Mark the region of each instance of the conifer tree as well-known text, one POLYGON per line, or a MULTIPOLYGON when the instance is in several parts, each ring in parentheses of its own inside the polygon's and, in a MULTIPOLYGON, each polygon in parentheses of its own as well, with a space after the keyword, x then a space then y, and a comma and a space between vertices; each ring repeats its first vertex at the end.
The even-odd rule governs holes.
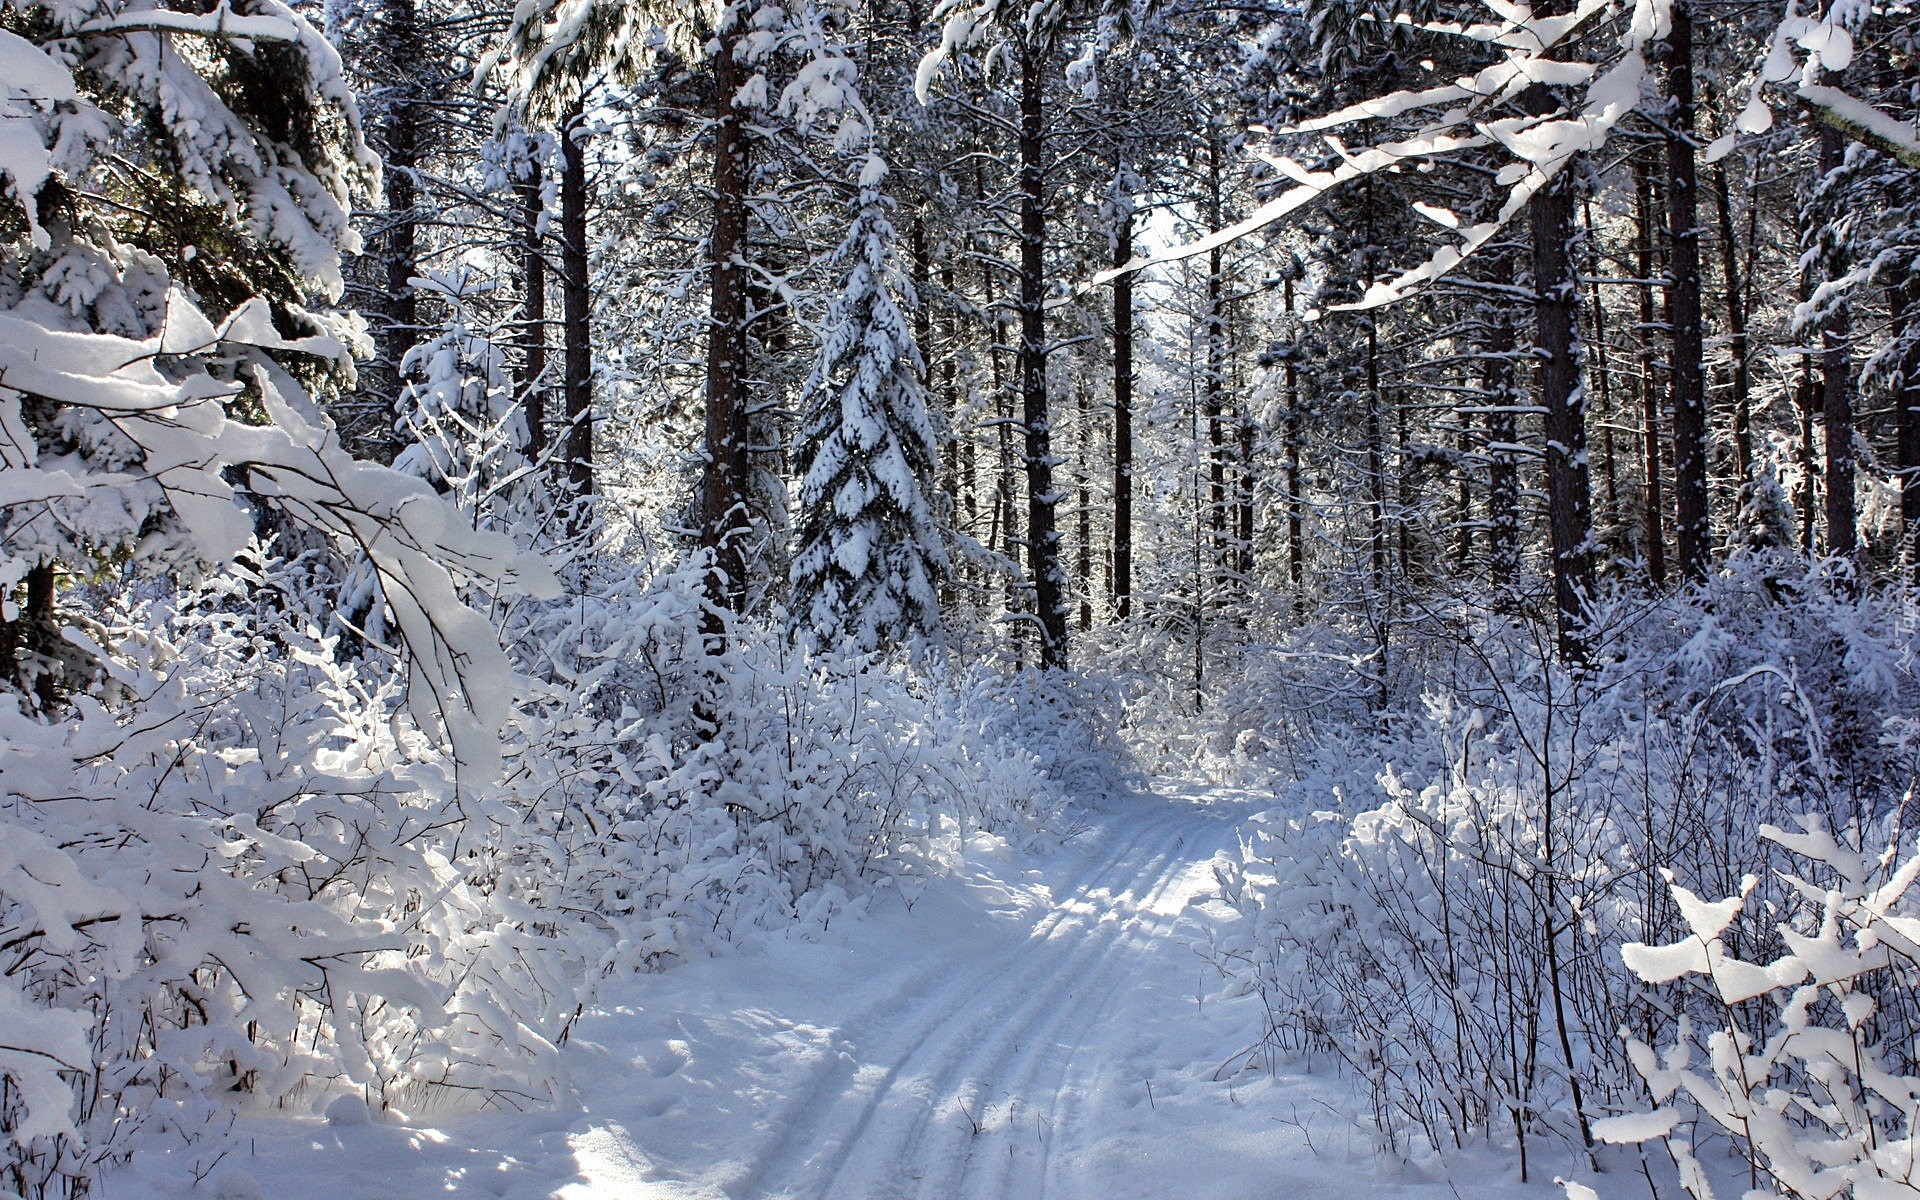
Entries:
POLYGON ((865 652, 918 637, 938 636, 938 585, 949 563, 931 502, 937 439, 927 411, 921 356, 908 315, 918 299, 894 249, 893 203, 881 190, 887 167, 871 153, 860 171, 853 224, 836 258, 846 266, 844 287, 831 304, 815 368, 808 384, 795 449, 799 485, 796 543, 791 572, 795 621, 823 646, 846 644, 865 652))

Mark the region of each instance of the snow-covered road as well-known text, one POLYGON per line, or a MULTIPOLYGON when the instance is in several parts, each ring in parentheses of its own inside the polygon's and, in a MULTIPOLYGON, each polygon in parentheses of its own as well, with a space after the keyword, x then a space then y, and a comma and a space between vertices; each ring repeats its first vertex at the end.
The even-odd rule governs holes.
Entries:
MULTIPOLYGON (((1205 917, 1191 906, 1212 887, 1211 863, 1254 802, 1220 790, 1193 789, 1112 801, 1053 853, 1032 856, 977 838, 956 874, 931 881, 909 906, 896 898, 811 938, 770 938, 730 956, 623 983, 580 1027, 571 1051, 581 1107, 568 1112, 414 1119, 411 1123, 254 1122, 246 1153, 223 1165, 226 1195, 294 1200, 408 1200, 433 1196, 576 1200, 1224 1200, 1350 1198, 1356 1191, 1437 1200, 1469 1183, 1472 1197, 1547 1197, 1549 1187, 1516 1187, 1502 1160, 1456 1163, 1448 1181, 1376 1154, 1350 1082, 1328 1072, 1217 1078, 1257 1032, 1252 1002, 1213 999, 1214 975, 1193 948, 1205 917)), ((116 1200, 166 1192, 166 1155, 151 1155, 117 1181, 116 1200)))

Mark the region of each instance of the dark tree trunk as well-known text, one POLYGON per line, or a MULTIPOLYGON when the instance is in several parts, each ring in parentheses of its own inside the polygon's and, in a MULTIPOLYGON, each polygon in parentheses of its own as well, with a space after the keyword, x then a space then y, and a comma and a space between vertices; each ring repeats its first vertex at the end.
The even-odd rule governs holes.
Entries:
POLYGON ((1892 389, 1897 418, 1898 461, 1901 483, 1901 506, 1906 553, 1916 581, 1920 584, 1920 274, 1906 272, 1887 289, 1891 341, 1904 347, 1892 389))
MULTIPOLYGON (((383 47, 392 57, 393 77, 389 82, 389 102, 384 129, 383 161, 388 223, 384 238, 385 320, 378 337, 380 359, 392 373, 393 389, 389 402, 397 404, 405 385, 403 362, 418 340, 420 329, 419 303, 411 281, 420 274, 418 236, 420 220, 419 169, 423 145, 425 112, 415 69, 426 53, 414 0, 385 0, 383 47)), ((392 455, 405 448, 396 421, 389 413, 387 434, 392 455)))
POLYGON ((562 258, 563 388, 567 432, 565 441, 566 475, 570 496, 576 500, 594 493, 592 375, 592 350, 590 320, 590 265, 587 227, 586 132, 582 108, 577 104, 561 123, 562 178, 561 183, 562 258))
POLYGON ((1694 123, 1693 28, 1689 0, 1676 0, 1672 8, 1668 50, 1668 86, 1673 105, 1666 140, 1670 248, 1669 257, 1672 362, 1670 375, 1673 401, 1676 540, 1680 572, 1689 581, 1704 579, 1710 568, 1712 546, 1708 491, 1708 429, 1704 373, 1704 339, 1701 300, 1697 171, 1693 137, 1694 123))
MULTIPOLYGON (((1114 498, 1112 566, 1114 615, 1125 622, 1132 613, 1133 549, 1133 431, 1134 351, 1133 272, 1119 275, 1113 282, 1113 476, 1114 498)), ((1116 196, 1118 211, 1112 249, 1112 263, 1119 268, 1131 259, 1133 251, 1133 210, 1130 197, 1116 196)))
MULTIPOLYGON (((1227 470, 1224 397, 1227 371, 1227 329, 1223 249, 1217 246, 1209 252, 1206 290, 1208 303, 1205 325, 1206 371, 1203 392, 1207 439, 1209 500, 1206 525, 1212 569, 1213 605, 1226 605, 1231 594, 1227 470)), ((1218 129, 1210 129, 1207 143, 1208 165, 1208 218, 1210 230, 1222 228, 1221 177, 1221 147, 1218 129)))
POLYGON ((1646 565, 1650 582, 1657 588, 1666 586, 1666 545, 1664 529, 1664 486, 1661 411, 1654 346, 1655 318, 1652 281, 1656 267, 1653 184, 1645 162, 1636 159, 1634 170, 1636 186, 1636 271, 1642 283, 1639 288, 1639 390, 1641 405, 1643 473, 1645 484, 1645 514, 1646 565))
POLYGON ((1259 486, 1257 459, 1258 429, 1251 413, 1243 409, 1239 414, 1238 431, 1238 461, 1235 534, 1236 556, 1234 567, 1239 587, 1244 595, 1252 589, 1254 567, 1254 543, 1256 527, 1256 498, 1259 486))
POLYGON ((1814 418, 1819 409, 1819 387, 1812 355, 1802 355, 1800 377, 1795 392, 1795 407, 1798 418, 1801 483, 1797 489, 1796 506, 1799 517, 1801 550, 1811 557, 1815 552, 1818 502, 1816 496, 1816 484, 1821 472, 1814 436, 1814 418))
MULTIPOLYGON (((1602 433, 1601 464, 1605 511, 1598 537, 1616 531, 1620 525, 1620 506, 1616 436, 1616 410, 1614 400, 1612 349, 1609 340, 1607 311, 1602 298, 1599 281, 1589 283, 1587 301, 1594 325, 1595 373, 1599 403, 1598 422, 1602 433)), ((1597 246, 1590 197, 1583 196, 1581 202, 1583 236, 1589 247, 1589 264, 1597 260, 1597 246)))
POLYGON ((26 570, 25 594, 12 621, 0 614, 0 691, 13 690, 32 697, 32 705, 24 705, 43 713, 51 712, 60 699, 61 684, 50 663, 59 646, 61 624, 55 613, 57 575, 53 563, 42 562, 26 570))
MULTIPOLYGON (((1304 531, 1303 452, 1304 424, 1299 388, 1297 346, 1290 346, 1284 366, 1284 382, 1287 400, 1285 427, 1285 454, 1287 478, 1287 514, 1288 578, 1293 597, 1296 617, 1305 617, 1306 599, 1304 584, 1304 531)), ((1283 299, 1289 318, 1295 313, 1295 280, 1293 271, 1283 281, 1283 299)))
MULTIPOLYGON (((1572 170, 1567 167, 1529 201, 1540 402, 1545 411, 1546 463, 1550 541, 1559 651, 1564 661, 1577 666, 1587 662, 1586 607, 1593 593, 1590 486, 1577 318, 1578 290, 1571 251, 1576 239, 1572 170)), ((1522 96, 1529 113, 1546 114, 1559 106, 1548 89, 1537 84, 1522 96)))
MULTIPOLYGON (((1850 364, 1850 311, 1844 301, 1822 329, 1821 378, 1821 404, 1826 445, 1826 511, 1829 554, 1851 560, 1857 553, 1854 434, 1850 364)), ((1824 123, 1819 130, 1819 171, 1823 180, 1841 165, 1844 149, 1843 134, 1824 123)))
POLYGON ((1386 487, 1383 412, 1384 400, 1381 387, 1377 321, 1374 310, 1362 314, 1366 327, 1366 397, 1365 424, 1370 581, 1374 593, 1383 605, 1388 585, 1388 546, 1385 498, 1386 487))
MULTIPOLYGON (((1489 461, 1488 504, 1489 580, 1502 591, 1513 586, 1518 574, 1521 524, 1519 471, 1515 456, 1519 435, 1516 409, 1521 404, 1515 359, 1518 339, 1512 312, 1504 306, 1497 313, 1489 336, 1486 381, 1490 402, 1486 422, 1489 461)), ((1511 274, 1503 259, 1495 281, 1510 282, 1511 274)))
POLYGON ((1022 42, 1020 53, 1020 115, 1018 143, 1020 202, 1020 285, 1018 301, 1021 334, 1018 353, 1028 502, 1027 547, 1040 639, 1040 666, 1050 670, 1067 666, 1068 637, 1064 574, 1058 528, 1046 376, 1045 283, 1046 210, 1045 205, 1045 49, 1031 37, 1022 42))
POLYGON ((1753 480, 1754 451, 1751 427, 1751 371, 1746 297, 1743 288, 1737 241, 1733 225, 1727 175, 1723 166, 1713 171, 1730 342, 1732 399, 1732 428, 1738 483, 1743 487, 1753 480))
POLYGON ((522 413, 527 435, 525 453, 529 460, 536 463, 547 453, 546 406, 547 335, 546 264, 538 225, 544 212, 543 177, 537 162, 529 165, 529 176, 517 185, 522 204, 522 276, 524 348, 521 378, 522 413))
POLYGON ((1076 529, 1076 581, 1079 592, 1078 628, 1083 632, 1090 631, 1093 624, 1093 544, 1091 514, 1091 490, 1086 466, 1090 457, 1087 451, 1086 440, 1090 429, 1088 397, 1083 385, 1076 388, 1076 406, 1081 444, 1075 471, 1076 495, 1075 521, 1076 529))
POLYGON ((743 265, 748 249, 747 233, 750 136, 736 98, 746 79, 735 57, 741 40, 740 15, 730 10, 724 16, 713 67, 716 101, 712 173, 713 211, 709 242, 710 302, 706 382, 706 463, 702 486, 701 546, 712 556, 706 596, 716 613, 707 618, 709 642, 721 636, 723 623, 716 612, 740 612, 747 585, 746 552, 750 522, 749 499, 750 469, 749 422, 743 356, 749 311, 743 265))

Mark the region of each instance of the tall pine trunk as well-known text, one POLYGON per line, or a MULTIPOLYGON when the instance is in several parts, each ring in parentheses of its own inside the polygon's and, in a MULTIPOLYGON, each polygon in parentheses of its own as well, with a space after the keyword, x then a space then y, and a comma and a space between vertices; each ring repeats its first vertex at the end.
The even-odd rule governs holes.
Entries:
POLYGON ((525 452, 529 461, 538 463, 547 450, 546 409, 547 334, 546 264, 539 227, 544 210, 543 179, 538 162, 529 163, 527 177, 515 185, 521 200, 523 358, 519 384, 526 435, 525 452))
POLYGON ((592 358, 590 319, 590 263, 587 225, 586 130, 582 105, 577 102, 560 125, 562 161, 561 200, 561 259, 563 323, 563 391, 567 431, 565 443, 568 488, 572 498, 579 499, 594 493, 593 452, 592 358))
POLYGON ((1040 639, 1040 665, 1048 670, 1066 667, 1068 638, 1064 574, 1058 526, 1046 372, 1045 283, 1046 210, 1045 205, 1045 48, 1031 35, 1022 42, 1020 53, 1020 114, 1018 144, 1020 203, 1020 253, 1018 309, 1021 333, 1018 354, 1028 506, 1027 551, 1040 639))
MULTIPOLYGON (((1114 496, 1112 561, 1114 618, 1125 622, 1132 613, 1133 551, 1133 426, 1134 354, 1133 272, 1125 272, 1113 281, 1113 486, 1114 496)), ((1111 257, 1114 267, 1122 267, 1132 258, 1134 213, 1131 198, 1120 193, 1118 181, 1124 172, 1116 172, 1116 219, 1111 257)))
POLYGON ((1752 428, 1750 341, 1747 323, 1747 302, 1743 287, 1737 240, 1733 223, 1727 173, 1723 166, 1713 170, 1715 200, 1720 234, 1720 247, 1725 288, 1731 362, 1732 415, 1731 421, 1738 484, 1743 488, 1753 480, 1754 452, 1752 428))
POLYGON ((1896 413, 1903 532, 1909 566, 1920 584, 1920 272, 1909 270, 1902 273, 1887 289, 1891 341, 1903 347, 1891 389, 1896 413))
POLYGON ((745 80, 736 56, 741 40, 740 14, 730 8, 723 13, 714 62, 715 114, 712 172, 713 209, 708 250, 710 289, 707 339, 705 472, 702 483, 701 543, 712 559, 706 590, 711 609, 705 624, 710 646, 723 634, 722 612, 738 613, 743 606, 747 583, 746 552, 750 524, 749 503, 750 464, 744 354, 748 311, 744 264, 747 248, 747 206, 750 143, 745 114, 736 101, 745 80))
MULTIPOLYGON (((391 57, 395 76, 389 83, 389 98, 384 131, 384 175, 388 222, 384 239, 385 322, 378 335, 379 357, 392 373, 393 389, 391 400, 396 405, 405 386, 404 359, 420 339, 419 303, 411 281, 420 274, 418 234, 421 214, 418 181, 424 138, 425 109, 413 67, 427 55, 414 0, 385 0, 383 48, 391 57)), ((396 455, 403 447, 402 435, 393 419, 398 412, 387 414, 390 452, 396 455)))
MULTIPOLYGON (((1850 370, 1850 310, 1843 300, 1821 330, 1820 395, 1826 446, 1826 517, 1829 554, 1850 560, 1857 554, 1854 424, 1850 370)), ((1819 172, 1823 181, 1841 166, 1844 151, 1843 134, 1823 123, 1818 132, 1819 172)))
POLYGON ((1666 541, 1664 529, 1664 498, 1663 435, 1654 338, 1656 326, 1653 296, 1656 256, 1653 182, 1645 161, 1635 157, 1636 272, 1639 278, 1639 363, 1638 386, 1641 409, 1641 438, 1644 486, 1645 558, 1649 581, 1658 589, 1666 584, 1666 541))
MULTIPOLYGON (((1298 346, 1289 346, 1284 368, 1284 383, 1287 400, 1287 409, 1284 429, 1287 490, 1287 570, 1296 618, 1306 615, 1306 597, 1304 585, 1305 546, 1304 529, 1305 502, 1303 492, 1304 417, 1301 408, 1298 367, 1298 346)), ((1298 273, 1297 264, 1291 264, 1283 282, 1283 299, 1289 318, 1295 316, 1295 286, 1298 273)))
MULTIPOLYGON (((1569 664, 1582 665, 1587 661, 1586 607, 1593 593, 1590 485, 1577 316, 1578 292, 1572 252, 1576 236, 1572 168, 1565 168, 1529 201, 1539 395, 1545 415, 1547 493, 1552 575, 1560 655, 1569 664)), ((1521 99, 1528 111, 1541 116, 1559 107, 1548 88, 1535 84, 1521 99)))
POLYGON ((1693 29, 1689 0, 1674 0, 1668 44, 1668 83, 1672 105, 1666 139, 1669 233, 1669 291, 1672 357, 1670 368, 1674 432, 1674 478, 1678 564, 1683 577, 1691 582, 1704 579, 1710 567, 1712 546, 1708 492, 1708 431, 1704 371, 1704 339, 1701 303, 1697 170, 1694 137, 1693 29))

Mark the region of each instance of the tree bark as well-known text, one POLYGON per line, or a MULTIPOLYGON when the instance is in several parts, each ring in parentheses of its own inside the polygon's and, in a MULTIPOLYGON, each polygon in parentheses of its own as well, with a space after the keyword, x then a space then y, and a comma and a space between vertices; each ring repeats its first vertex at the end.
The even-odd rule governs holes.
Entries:
MULTIPOLYGON (((1545 415, 1547 492, 1553 582, 1560 657, 1571 665, 1582 666, 1587 662, 1586 607, 1593 593, 1590 486, 1577 317, 1578 293, 1571 249, 1575 241, 1574 194, 1571 169, 1564 169, 1529 202, 1539 393, 1545 415)), ((1521 98, 1528 111, 1541 116, 1559 107, 1548 88, 1534 84, 1521 98)))
POLYGON ((1643 474, 1645 482, 1644 513, 1647 569, 1649 581, 1657 589, 1666 585, 1666 546, 1664 528, 1664 473, 1662 448, 1663 436, 1654 344, 1655 318, 1652 281, 1656 267, 1653 184, 1645 162, 1637 158, 1634 165, 1637 237, 1636 250, 1636 270, 1639 277, 1639 390, 1641 405, 1643 474))
MULTIPOLYGON (((1113 282, 1113 477, 1114 499, 1112 560, 1114 613, 1117 620, 1126 621, 1132 614, 1133 550, 1133 427, 1134 353, 1133 272, 1118 275, 1113 282)), ((1133 210, 1131 197, 1120 194, 1116 183, 1117 214, 1111 257, 1115 268, 1124 266, 1133 256, 1133 210)))
POLYGON ((1902 524, 1908 564, 1916 582, 1920 584, 1920 277, 1909 270, 1886 289, 1892 341, 1904 347, 1891 389, 1897 414, 1898 466, 1900 471, 1902 524))
POLYGON ((565 445, 566 477, 571 499, 578 500, 594 494, 592 375, 592 350, 590 320, 590 267, 587 225, 586 136, 583 107, 578 102, 561 123, 562 178, 561 183, 562 222, 563 392, 567 430, 565 445))
MULTIPOLYGON (((405 388, 404 359, 418 341, 420 329, 419 303, 411 281, 420 274, 418 235, 419 219, 418 170, 422 153, 424 113, 413 67, 426 55, 414 0, 385 0, 383 40, 393 68, 384 133, 383 160, 388 222, 384 241, 385 322, 378 335, 380 358, 392 373, 393 391, 389 402, 396 404, 405 388)), ((405 446, 393 411, 388 417, 389 450, 396 456, 405 446)))
MULTIPOLYGON (((1289 346, 1284 368, 1284 383, 1287 399, 1285 426, 1285 454, 1287 477, 1287 512, 1288 580, 1292 592, 1296 617, 1305 618, 1306 598, 1304 587, 1304 497, 1302 493, 1304 421, 1301 409, 1298 370, 1298 346, 1289 346)), ((1290 269, 1283 282, 1283 301, 1290 319, 1295 313, 1295 271, 1290 269)))
POLYGON ((1045 669, 1061 669, 1067 665, 1068 637, 1064 574, 1058 526, 1046 374, 1045 283, 1046 212, 1045 203, 1045 48, 1029 35, 1020 47, 1020 115, 1018 145, 1020 201, 1020 259, 1018 308, 1021 333, 1018 356, 1025 444, 1024 449, 1028 500, 1027 547, 1040 639, 1040 665, 1045 669))
MULTIPOLYGON (((1850 560, 1857 554, 1854 435, 1850 365, 1850 307, 1843 301, 1821 331, 1820 388, 1823 424, 1826 441, 1826 513, 1829 554, 1850 560)), ((1841 165, 1844 149, 1842 132, 1832 126, 1822 125, 1819 131, 1819 171, 1823 180, 1841 165)))
POLYGON ((1732 398, 1732 429, 1738 482, 1743 487, 1753 480, 1754 452, 1751 424, 1751 371, 1747 317, 1747 302, 1743 289, 1737 241, 1733 225, 1727 173, 1723 166, 1713 171, 1730 341, 1732 398))
POLYGON ((1674 417, 1674 477, 1678 563, 1682 576, 1689 581, 1703 580, 1710 569, 1712 548, 1708 484, 1708 430, 1704 373, 1704 340, 1701 295, 1694 100, 1692 0, 1674 0, 1668 44, 1668 85, 1672 104, 1666 141, 1668 177, 1669 257, 1672 362, 1670 376, 1674 417))
POLYGON ((529 462, 539 462, 547 450, 546 409, 547 332, 546 264, 538 225, 544 210, 543 179, 538 161, 529 164, 527 177, 516 185, 522 201, 522 276, 524 347, 520 384, 523 417, 527 438, 524 449, 529 462))
MULTIPOLYGON (((1512 587, 1518 575, 1521 523, 1519 473, 1514 450, 1519 437, 1516 409, 1520 403, 1515 357, 1518 338, 1512 313, 1504 304, 1496 315, 1488 343, 1486 386, 1490 401, 1486 422, 1489 461, 1488 502, 1489 580, 1500 590, 1512 587)), ((1503 257, 1494 281, 1509 282, 1511 275, 1503 257)))
POLYGON ((721 612, 738 613, 743 606, 747 587, 746 548, 750 526, 748 409, 743 360, 748 312, 745 272, 750 141, 745 116, 735 100, 745 80, 736 56, 741 39, 740 14, 729 8, 724 12, 713 66, 716 112, 712 166, 713 213, 709 241, 710 290, 706 381, 706 461, 702 487, 701 544, 711 557, 706 589, 710 607, 706 630, 710 643, 722 635, 721 612))

